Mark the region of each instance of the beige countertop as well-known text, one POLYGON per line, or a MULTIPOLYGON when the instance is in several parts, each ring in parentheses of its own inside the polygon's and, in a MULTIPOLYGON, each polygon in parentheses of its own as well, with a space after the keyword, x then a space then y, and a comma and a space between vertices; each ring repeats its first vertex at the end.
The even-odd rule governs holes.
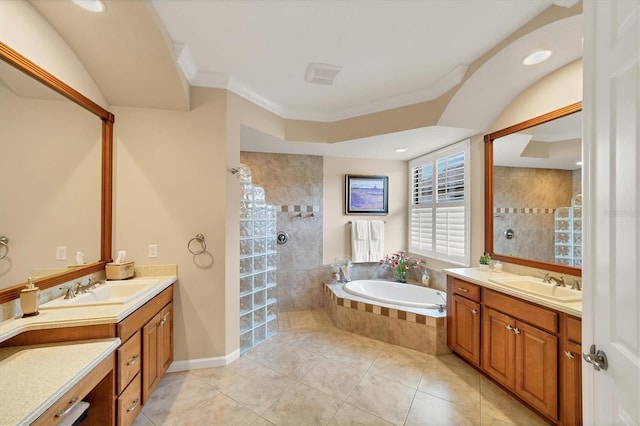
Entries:
POLYGON ((0 348, 0 423, 4 425, 22 425, 32 423, 52 405, 117 348, 120 344, 120 338, 17 347, 0 348))
POLYGON ((118 323, 177 280, 177 276, 173 275, 155 276, 144 275, 146 276, 137 276, 130 281, 134 282, 138 279, 145 279, 154 278, 158 279, 158 283, 149 291, 127 303, 123 304, 64 308, 60 309, 42 309, 38 315, 25 318, 19 317, 10 319, 0 322, 0 342, 4 341, 23 332, 33 330, 61 328, 75 326, 110 324, 118 323))
POLYGON ((456 268, 454 269, 445 269, 444 272, 448 275, 471 282, 480 286, 498 291, 543 306, 581 318, 582 314, 582 302, 573 302, 565 303, 553 301, 527 293, 519 291, 515 286, 505 286, 489 281, 491 279, 495 279, 513 277, 518 277, 519 275, 506 272, 481 271, 477 268, 456 268))

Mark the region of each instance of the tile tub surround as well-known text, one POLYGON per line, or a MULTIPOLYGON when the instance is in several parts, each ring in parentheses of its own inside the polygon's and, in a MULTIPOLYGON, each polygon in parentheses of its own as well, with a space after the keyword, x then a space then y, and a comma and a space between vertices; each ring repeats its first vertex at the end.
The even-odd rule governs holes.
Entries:
POLYGON ((120 338, 115 338, 57 344, 2 348, 0 350, 0 424, 30 424, 75 385, 120 345, 120 338))
POLYGON ((358 334, 432 355, 450 354, 450 350, 446 344, 446 312, 441 313, 434 309, 423 309, 408 307, 401 307, 364 299, 347 293, 343 289, 343 284, 328 284, 324 283, 324 301, 325 309, 334 324, 339 328, 353 332, 358 334))

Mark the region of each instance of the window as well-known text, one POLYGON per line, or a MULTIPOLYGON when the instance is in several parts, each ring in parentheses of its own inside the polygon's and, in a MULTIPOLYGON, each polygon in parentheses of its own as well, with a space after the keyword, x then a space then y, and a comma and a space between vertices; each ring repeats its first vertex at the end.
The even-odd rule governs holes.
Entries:
POLYGON ((466 140, 413 160, 409 164, 410 199, 409 214, 409 251, 416 254, 469 266, 469 215, 470 207, 468 167, 470 142, 466 140))

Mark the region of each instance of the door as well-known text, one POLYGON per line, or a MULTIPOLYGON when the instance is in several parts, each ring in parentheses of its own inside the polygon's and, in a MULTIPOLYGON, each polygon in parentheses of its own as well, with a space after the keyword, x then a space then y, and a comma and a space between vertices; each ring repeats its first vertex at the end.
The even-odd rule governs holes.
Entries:
POLYGON ((592 343, 607 355, 609 366, 607 370, 595 371, 591 364, 583 363, 584 424, 640 424, 640 305, 639 247, 640 243, 640 177, 638 162, 640 157, 638 127, 640 120, 640 0, 616 0, 604 1, 584 0, 584 7, 584 159, 585 226, 584 251, 583 352, 588 352, 592 343))

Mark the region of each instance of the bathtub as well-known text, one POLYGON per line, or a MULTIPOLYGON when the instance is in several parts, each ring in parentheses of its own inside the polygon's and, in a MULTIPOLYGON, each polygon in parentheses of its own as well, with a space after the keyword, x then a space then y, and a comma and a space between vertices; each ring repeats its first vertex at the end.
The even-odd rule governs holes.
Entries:
POLYGON ((357 280, 349 282, 344 285, 344 291, 353 295, 368 299, 395 305, 420 308, 436 308, 441 309, 446 303, 446 293, 429 288, 413 285, 381 280, 357 280))

